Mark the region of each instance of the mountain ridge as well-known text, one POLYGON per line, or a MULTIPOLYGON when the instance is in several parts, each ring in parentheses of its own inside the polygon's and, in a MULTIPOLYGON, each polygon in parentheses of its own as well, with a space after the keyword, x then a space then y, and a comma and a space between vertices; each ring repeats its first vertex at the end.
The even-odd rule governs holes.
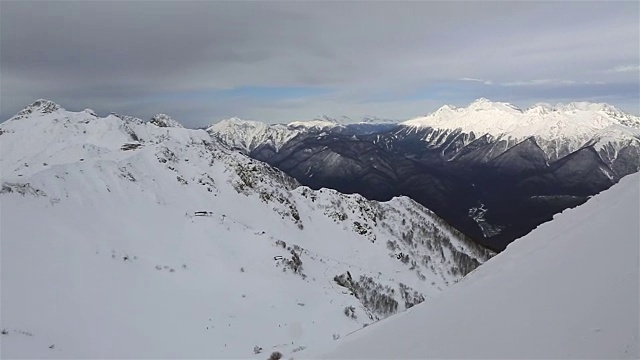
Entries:
POLYGON ((225 147, 205 131, 163 126, 123 116, 97 117, 87 112, 39 111, 0 124, 0 197, 2 201, 2 300, 2 357, 60 358, 221 357, 250 357, 275 350, 291 355, 309 346, 324 346, 340 336, 430 298, 492 256, 427 209, 407 197, 397 197, 386 203, 372 202, 358 195, 345 195, 329 189, 311 190, 277 169, 225 147))
MULTIPOLYGON (((257 141, 248 146, 238 146, 233 142, 243 137, 241 130, 232 135, 209 128, 210 134, 228 145, 284 171, 305 185, 315 188, 330 187, 346 193, 359 193, 368 198, 382 201, 398 195, 406 195, 431 209, 484 246, 499 251, 511 241, 523 235, 565 208, 577 206, 593 195, 609 187, 625 176, 640 170, 640 123, 637 116, 624 113, 608 105, 579 102, 556 106, 538 105, 528 110, 522 110, 510 104, 481 99, 464 108, 445 107, 426 117, 418 118, 416 126, 406 123, 362 129, 355 128, 299 129, 293 134, 284 126, 278 131, 291 135, 279 142, 257 141), (482 218, 474 216, 482 208, 482 218), (520 119, 528 126, 520 126, 520 119)), ((275 126, 264 125, 265 132, 274 131, 275 126)))
MULTIPOLYGON (((492 102, 484 98, 475 101, 465 108, 457 108, 446 105, 428 115, 403 122, 400 124, 418 129, 430 128, 448 131, 459 130, 465 133, 472 133, 478 136, 488 135, 508 141, 521 141, 533 135, 539 142, 567 141, 570 147, 569 151, 574 151, 583 144, 595 138, 602 138, 605 133, 617 132, 617 137, 636 139, 640 138, 640 117, 625 113, 610 105, 603 103, 576 102, 552 106, 547 104, 539 104, 524 110, 508 103, 492 102)), ((552 150, 544 150, 551 158, 555 157, 552 150)))

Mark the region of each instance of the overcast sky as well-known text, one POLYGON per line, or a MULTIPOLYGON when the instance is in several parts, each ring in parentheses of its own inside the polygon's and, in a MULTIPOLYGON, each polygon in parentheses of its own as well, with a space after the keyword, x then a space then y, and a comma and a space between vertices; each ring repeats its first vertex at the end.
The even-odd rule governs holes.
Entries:
POLYGON ((111 111, 146 118, 163 111, 190 127, 203 126, 231 116, 274 122, 284 122, 312 118, 320 114, 353 116, 372 115, 403 120, 431 112, 443 104, 464 105, 479 97, 511 102, 523 108, 538 102, 594 101, 608 103, 635 114, 640 114, 640 1, 619 2, 345 2, 163 2, 129 1, 116 2, 0 1, 0 120, 5 120, 39 97, 50 99, 73 111, 91 108, 103 116, 111 111))

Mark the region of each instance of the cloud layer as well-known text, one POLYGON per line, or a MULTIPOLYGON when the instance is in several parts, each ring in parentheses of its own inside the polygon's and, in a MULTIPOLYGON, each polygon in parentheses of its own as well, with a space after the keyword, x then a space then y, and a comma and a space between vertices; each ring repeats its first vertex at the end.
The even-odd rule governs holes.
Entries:
POLYGON ((72 110, 90 107, 102 114, 113 110, 146 118, 157 112, 167 112, 189 126, 202 126, 231 115, 280 122, 309 118, 322 113, 355 116, 370 114, 394 118, 407 118, 428 112, 445 102, 461 106, 480 96, 525 106, 538 101, 552 102, 582 100, 607 102, 639 114, 640 3, 634 2, 329 2, 210 2, 1 2, 0 7, 0 50, 1 120, 6 119, 35 98, 49 98, 72 110))

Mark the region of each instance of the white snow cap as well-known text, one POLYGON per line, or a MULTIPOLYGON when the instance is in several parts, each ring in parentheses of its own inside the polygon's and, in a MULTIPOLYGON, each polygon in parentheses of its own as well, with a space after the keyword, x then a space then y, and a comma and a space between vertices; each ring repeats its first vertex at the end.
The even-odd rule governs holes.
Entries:
POLYGON ((295 121, 288 124, 288 126, 298 128, 317 128, 321 129, 337 127, 342 126, 352 121, 349 118, 345 116, 339 118, 333 118, 326 115, 320 115, 311 120, 301 121, 295 121))
POLYGON ((230 127, 259 127, 266 126, 266 124, 262 122, 253 120, 248 120, 242 119, 238 117, 232 117, 230 118, 224 119, 212 124, 207 128, 217 131, 222 131, 230 127))
POLYGON ((457 130, 478 135, 489 134, 495 136, 504 136, 514 138, 526 138, 532 136, 542 139, 549 140, 556 139, 560 137, 576 137, 593 136, 596 131, 604 129, 612 125, 622 125, 640 130, 640 117, 625 113, 611 105, 603 103, 573 102, 568 104, 558 104, 554 106, 542 103, 523 110, 511 104, 503 102, 494 102, 484 98, 480 98, 465 108, 458 108, 448 105, 443 106, 434 112, 422 117, 418 117, 402 123, 402 125, 418 128, 430 128, 448 130, 457 130))

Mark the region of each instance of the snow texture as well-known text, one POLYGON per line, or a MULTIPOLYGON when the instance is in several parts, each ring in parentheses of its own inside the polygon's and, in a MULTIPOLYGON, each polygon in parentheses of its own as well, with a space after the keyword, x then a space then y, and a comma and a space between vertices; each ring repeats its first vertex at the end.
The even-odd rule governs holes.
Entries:
MULTIPOLYGON (((454 135, 464 147, 479 138, 487 135, 487 140, 496 144, 496 151, 502 152, 529 138, 533 138, 537 144, 551 161, 559 159, 583 147, 591 145, 609 161, 613 161, 620 150, 628 146, 640 147, 640 117, 626 113, 610 105, 603 103, 575 102, 567 104, 552 105, 541 103, 524 110, 508 103, 494 102, 481 97, 464 109, 446 104, 431 114, 399 123, 399 125, 408 128, 409 133, 430 129, 436 130, 427 132, 423 139, 427 146, 440 146, 454 135)), ((345 128, 350 125, 392 125, 397 121, 367 116, 357 121, 345 116, 334 118, 323 115, 312 120, 270 125, 260 122, 232 118, 213 125, 208 129, 209 133, 233 147, 249 153, 264 143, 270 145, 278 152, 286 143, 302 133, 329 131, 345 128)))
POLYGON ((326 348, 339 337, 432 297, 493 255, 474 244, 428 210, 404 196, 380 203, 326 189, 312 191, 279 171, 218 144, 205 130, 186 130, 164 117, 153 123, 114 114, 101 118, 91 111, 71 112, 42 99, 0 125, 1 272, 2 278, 0 338, 1 358, 266 358, 272 351, 280 351, 287 359, 305 348, 326 348))
POLYGON ((537 104, 529 109, 523 110, 509 103, 495 102, 482 98, 475 101, 465 108, 457 108, 447 104, 431 114, 405 121, 401 125, 417 129, 430 128, 452 132, 457 131, 468 134, 474 133, 473 139, 486 135, 496 141, 505 140, 507 144, 514 144, 532 136, 550 159, 555 159, 577 150, 587 144, 595 144, 597 150, 612 142, 618 148, 634 143, 640 145, 640 117, 625 113, 610 105, 601 103, 576 102, 552 106, 548 104, 537 104), (558 150, 564 154, 557 154, 558 150))
POLYGON ((248 153, 260 145, 265 144, 273 146, 275 150, 279 150, 281 146, 303 131, 305 129, 298 129, 280 124, 269 125, 258 121, 244 120, 237 118, 229 118, 221 121, 207 128, 207 131, 221 142, 228 145, 233 148, 248 153))
POLYGON ((382 358, 391 359, 444 358, 530 359, 547 358, 557 359, 580 358, 639 358, 639 308, 640 174, 624 177, 619 184, 596 196, 580 207, 558 214, 553 221, 543 224, 529 234, 509 245, 505 251, 499 254, 438 296, 406 311, 342 338, 332 350, 328 350, 321 358, 364 359, 382 358))

